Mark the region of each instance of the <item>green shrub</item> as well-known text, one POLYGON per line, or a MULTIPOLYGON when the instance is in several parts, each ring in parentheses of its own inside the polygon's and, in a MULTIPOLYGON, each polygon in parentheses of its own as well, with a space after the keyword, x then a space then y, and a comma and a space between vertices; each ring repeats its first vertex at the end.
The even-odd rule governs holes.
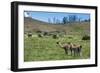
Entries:
POLYGON ((71 36, 67 37, 70 39, 73 39, 73 37, 71 36))
POLYGON ((54 34, 52 37, 55 39, 59 38, 58 37, 58 35, 54 34))
POLYGON ((48 34, 48 32, 44 32, 44 34, 42 35, 47 36, 48 34))
POLYGON ((90 40, 90 36, 86 35, 85 34, 82 38, 82 40, 90 40))
POLYGON ((42 34, 38 34, 38 37, 42 37, 42 34))
POLYGON ((32 37, 32 33, 28 33, 28 37, 32 37))

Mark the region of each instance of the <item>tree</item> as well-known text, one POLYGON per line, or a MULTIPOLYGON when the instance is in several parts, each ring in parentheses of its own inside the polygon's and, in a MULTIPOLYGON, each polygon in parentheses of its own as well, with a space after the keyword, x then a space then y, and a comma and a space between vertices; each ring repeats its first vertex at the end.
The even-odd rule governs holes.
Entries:
POLYGON ((76 22, 78 18, 77 17, 76 15, 69 15, 69 22, 76 22))
POLYGON ((81 18, 78 18, 78 22, 81 22, 81 18))
POLYGON ((68 22, 67 17, 63 17, 62 23, 65 24, 68 22))
POLYGON ((56 22, 56 18, 54 16, 53 21, 54 25, 56 22))
POLYGON ((56 24, 60 24, 60 20, 58 19, 56 19, 56 24))
POLYGON ((48 23, 51 23, 51 21, 49 17, 48 19, 48 23))

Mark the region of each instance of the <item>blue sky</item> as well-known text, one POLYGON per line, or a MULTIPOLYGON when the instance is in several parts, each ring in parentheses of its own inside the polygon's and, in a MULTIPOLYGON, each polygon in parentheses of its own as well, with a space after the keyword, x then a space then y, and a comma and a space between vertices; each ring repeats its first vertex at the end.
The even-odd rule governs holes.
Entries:
POLYGON ((63 17, 68 17, 70 15, 75 15, 82 20, 85 20, 90 18, 90 14, 78 13, 71 13, 57 12, 44 12, 30 11, 24 11, 24 16, 27 17, 31 17, 38 20, 46 22, 48 22, 48 20, 49 18, 52 23, 53 21, 54 16, 56 18, 54 19, 59 19, 61 22, 63 17))

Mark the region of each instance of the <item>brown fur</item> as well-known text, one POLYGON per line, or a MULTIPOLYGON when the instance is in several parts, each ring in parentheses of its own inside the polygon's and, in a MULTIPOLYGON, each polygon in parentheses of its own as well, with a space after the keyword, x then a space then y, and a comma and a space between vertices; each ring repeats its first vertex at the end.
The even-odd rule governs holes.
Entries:
POLYGON ((71 42, 64 44, 59 43, 61 42, 57 42, 58 45, 65 50, 66 55, 67 54, 70 52, 70 54, 75 56, 76 55, 80 55, 82 47, 81 45, 78 45, 70 43, 71 42))
POLYGON ((71 44, 73 43, 70 44, 71 46, 70 50, 71 48, 71 54, 74 54, 74 56, 77 55, 81 56, 80 55, 82 50, 82 46, 81 45, 71 44))

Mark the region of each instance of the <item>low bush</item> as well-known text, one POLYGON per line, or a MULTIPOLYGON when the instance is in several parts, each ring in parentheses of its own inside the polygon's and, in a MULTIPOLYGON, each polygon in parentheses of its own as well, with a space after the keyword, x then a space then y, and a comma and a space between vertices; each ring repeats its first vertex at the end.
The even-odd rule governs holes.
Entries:
POLYGON ((85 34, 82 38, 82 40, 90 40, 90 36, 86 35, 85 34))
POLYGON ((32 37, 32 33, 28 33, 28 37, 32 37))
POLYGON ((42 37, 42 34, 38 34, 38 37, 42 37))
POLYGON ((55 39, 59 38, 58 37, 58 35, 54 34, 52 37, 55 39))

